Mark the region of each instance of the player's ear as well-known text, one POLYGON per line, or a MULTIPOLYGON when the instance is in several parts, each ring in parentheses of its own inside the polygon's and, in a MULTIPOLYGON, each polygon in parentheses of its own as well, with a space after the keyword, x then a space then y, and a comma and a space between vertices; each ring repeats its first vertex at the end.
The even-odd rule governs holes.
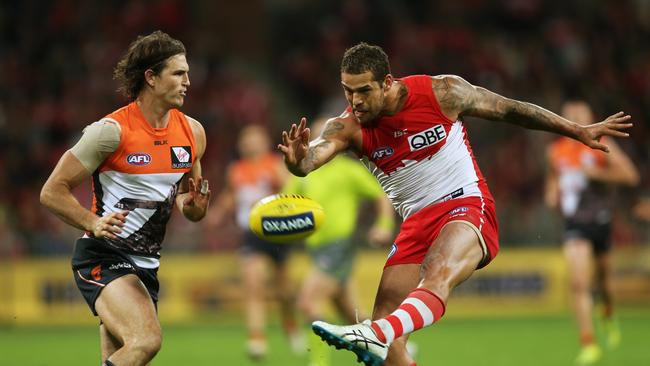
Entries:
POLYGON ((386 92, 390 89, 393 84, 394 80, 394 78, 391 74, 387 74, 384 79, 382 85, 384 92, 386 92))
POLYGON ((149 86, 153 88, 155 83, 155 75, 153 70, 151 69, 147 69, 144 73, 145 83, 149 86))

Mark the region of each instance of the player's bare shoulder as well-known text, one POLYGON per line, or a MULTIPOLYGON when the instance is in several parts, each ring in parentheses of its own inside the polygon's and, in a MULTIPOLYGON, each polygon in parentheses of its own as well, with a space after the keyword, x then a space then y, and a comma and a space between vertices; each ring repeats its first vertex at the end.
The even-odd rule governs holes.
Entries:
POLYGON ((196 144, 199 151, 201 157, 205 149, 206 145, 206 136, 204 128, 201 123, 197 120, 185 114, 185 116, 192 130, 196 144))
POLYGON ((448 74, 432 76, 432 89, 444 114, 452 120, 456 119, 460 113, 466 109, 468 104, 472 102, 475 96, 476 88, 460 76, 448 74))
POLYGON ((195 134, 197 133, 201 133, 205 134, 204 128, 200 122, 194 118, 187 115, 185 115, 192 130, 195 134))
POLYGON ((358 123, 355 118, 353 114, 348 112, 345 112, 338 116, 328 119, 326 122, 321 135, 324 139, 328 139, 333 138, 344 140, 348 139, 350 135, 354 133, 355 130, 359 128, 358 123))

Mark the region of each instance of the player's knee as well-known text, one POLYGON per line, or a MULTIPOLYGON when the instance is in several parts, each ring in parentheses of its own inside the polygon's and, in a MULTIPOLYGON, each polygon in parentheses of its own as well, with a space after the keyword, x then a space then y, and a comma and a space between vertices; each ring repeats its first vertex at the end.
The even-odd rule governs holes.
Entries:
POLYGON ((129 347, 142 356, 142 359, 148 362, 150 360, 158 353, 161 348, 162 344, 162 334, 150 334, 134 338, 130 343, 129 347))
POLYGON ((300 312, 309 318, 311 318, 314 314, 314 308, 313 303, 309 299, 304 296, 300 296, 297 302, 297 307, 300 312))
POLYGON ((590 291, 590 287, 587 281, 580 279, 572 279, 570 282, 570 289, 575 293, 579 293, 586 292, 590 291))

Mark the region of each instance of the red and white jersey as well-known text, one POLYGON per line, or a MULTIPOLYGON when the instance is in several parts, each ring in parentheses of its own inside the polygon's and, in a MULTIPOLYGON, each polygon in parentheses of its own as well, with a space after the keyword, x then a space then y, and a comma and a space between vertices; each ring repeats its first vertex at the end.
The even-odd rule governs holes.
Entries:
POLYGON ((98 215, 103 216, 111 212, 126 210, 130 211, 124 227, 116 240, 104 238, 105 241, 131 255, 158 258, 160 249, 175 200, 179 184, 185 173, 190 171, 196 157, 194 136, 190 125, 185 115, 180 111, 173 109, 169 111, 169 120, 166 128, 153 128, 145 119, 135 101, 103 118, 120 124, 121 130, 119 147, 93 172, 93 201, 91 210, 98 215))
POLYGON ((408 89, 407 99, 401 110, 393 116, 382 116, 367 126, 362 126, 363 145, 361 153, 369 159, 365 163, 370 171, 378 180, 399 214, 405 219, 427 206, 455 198, 477 196, 493 201, 484 178, 477 165, 468 140, 466 130, 461 120, 452 121, 443 114, 432 89, 432 77, 425 75, 416 75, 399 79, 408 89))

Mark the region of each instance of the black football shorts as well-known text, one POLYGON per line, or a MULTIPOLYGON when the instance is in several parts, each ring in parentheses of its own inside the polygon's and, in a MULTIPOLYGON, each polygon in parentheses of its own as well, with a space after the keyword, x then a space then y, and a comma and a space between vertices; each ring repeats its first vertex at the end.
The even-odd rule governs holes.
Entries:
POLYGON ((259 254, 267 256, 271 259, 274 264, 281 265, 286 262, 290 254, 292 244, 282 244, 269 242, 257 237, 251 230, 246 230, 243 235, 241 247, 241 253, 245 256, 253 254, 259 254))
POLYGON ((602 224, 598 223, 581 223, 568 219, 565 223, 565 231, 564 238, 565 240, 574 239, 583 239, 588 240, 591 244, 595 255, 599 255, 607 253, 610 251, 612 246, 611 241, 611 223, 606 223, 602 224))
POLYGON ((157 277, 157 269, 149 269, 137 267, 129 256, 100 240, 92 238, 81 238, 76 241, 71 263, 75 281, 81 293, 94 315, 96 316, 95 303, 102 289, 113 280, 128 274, 136 274, 145 286, 154 303, 157 304, 158 299, 159 283, 157 277))

